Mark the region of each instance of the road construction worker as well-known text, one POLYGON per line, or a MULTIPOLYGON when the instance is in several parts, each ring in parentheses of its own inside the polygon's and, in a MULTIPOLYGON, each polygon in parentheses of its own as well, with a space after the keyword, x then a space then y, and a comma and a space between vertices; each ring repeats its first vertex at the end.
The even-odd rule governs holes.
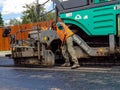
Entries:
POLYGON ((71 60, 73 63, 72 67, 70 68, 73 69, 78 68, 80 66, 78 62, 78 60, 76 56, 75 51, 73 47, 73 37, 71 37, 75 34, 68 28, 67 24, 66 26, 63 22, 59 22, 55 25, 57 26, 56 31, 59 37, 62 42, 62 52, 64 59, 65 57, 65 63, 61 66, 67 66, 65 67, 70 66, 70 62, 69 58, 71 55, 71 60))

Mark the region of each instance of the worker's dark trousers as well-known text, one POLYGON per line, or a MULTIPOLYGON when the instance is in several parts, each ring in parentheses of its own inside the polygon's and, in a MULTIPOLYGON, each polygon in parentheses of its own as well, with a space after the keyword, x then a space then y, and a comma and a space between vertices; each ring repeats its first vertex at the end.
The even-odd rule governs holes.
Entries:
POLYGON ((78 64, 78 59, 77 59, 75 51, 73 47, 73 37, 71 36, 69 37, 68 37, 62 48, 62 52, 63 56, 65 59, 65 63, 69 63, 70 62, 69 59, 71 55, 71 57, 72 62, 74 62, 74 64, 78 64), (70 56, 69 57, 69 55, 70 55, 70 56))

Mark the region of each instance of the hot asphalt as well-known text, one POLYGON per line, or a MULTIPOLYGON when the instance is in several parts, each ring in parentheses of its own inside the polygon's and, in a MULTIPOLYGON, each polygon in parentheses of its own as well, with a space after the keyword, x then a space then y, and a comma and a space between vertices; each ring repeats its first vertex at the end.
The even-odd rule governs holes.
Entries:
POLYGON ((1 57, 0 60, 0 90, 119 90, 120 88, 120 68, 118 67, 101 68, 81 67, 79 69, 71 70, 71 69, 69 66, 68 68, 64 67, 65 68, 60 67, 42 68, 21 67, 14 67, 12 60, 7 58, 1 57))

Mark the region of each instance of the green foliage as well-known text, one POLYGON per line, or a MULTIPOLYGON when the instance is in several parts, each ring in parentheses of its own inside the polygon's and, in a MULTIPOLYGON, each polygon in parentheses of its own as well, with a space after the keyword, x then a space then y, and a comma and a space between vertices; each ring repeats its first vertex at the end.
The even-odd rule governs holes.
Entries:
POLYGON ((10 19, 9 24, 10 25, 18 25, 22 23, 17 19, 10 19))
MULTIPOLYGON (((23 13, 22 19, 22 23, 25 24, 27 23, 40 21, 41 18, 37 16, 36 7, 35 3, 32 4, 28 5, 30 4, 26 4, 26 5, 22 7, 26 9, 23 13)), ((44 7, 39 7, 40 9, 40 13, 43 14, 45 9, 44 7)))
POLYGON ((1 13, 0 14, 0 26, 4 26, 4 21, 3 21, 1 13))
POLYGON ((39 5, 39 6, 36 10, 36 4, 34 3, 30 4, 26 4, 25 6, 22 7, 26 10, 21 14, 23 14, 22 19, 22 23, 24 24, 34 22, 44 21, 48 20, 52 20, 54 18, 54 14, 55 13, 51 12, 47 14, 46 14, 44 6, 39 5), (40 12, 37 12, 38 11, 40 12), (38 16, 38 14, 39 14, 39 15, 38 16))
POLYGON ((54 12, 50 12, 46 14, 43 16, 43 17, 42 21, 53 20, 55 16, 55 13, 54 12))

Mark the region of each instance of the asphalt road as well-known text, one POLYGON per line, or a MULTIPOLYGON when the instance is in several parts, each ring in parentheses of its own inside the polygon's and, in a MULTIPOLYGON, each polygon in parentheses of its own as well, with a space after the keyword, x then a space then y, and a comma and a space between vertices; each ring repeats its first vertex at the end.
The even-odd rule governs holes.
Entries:
POLYGON ((13 67, 13 63, 11 59, 5 58, 0 58, 0 90, 120 90, 120 69, 119 67, 101 68, 82 67, 78 68, 80 69, 71 70, 70 67, 66 68, 57 67, 47 68, 33 68, 13 67))

